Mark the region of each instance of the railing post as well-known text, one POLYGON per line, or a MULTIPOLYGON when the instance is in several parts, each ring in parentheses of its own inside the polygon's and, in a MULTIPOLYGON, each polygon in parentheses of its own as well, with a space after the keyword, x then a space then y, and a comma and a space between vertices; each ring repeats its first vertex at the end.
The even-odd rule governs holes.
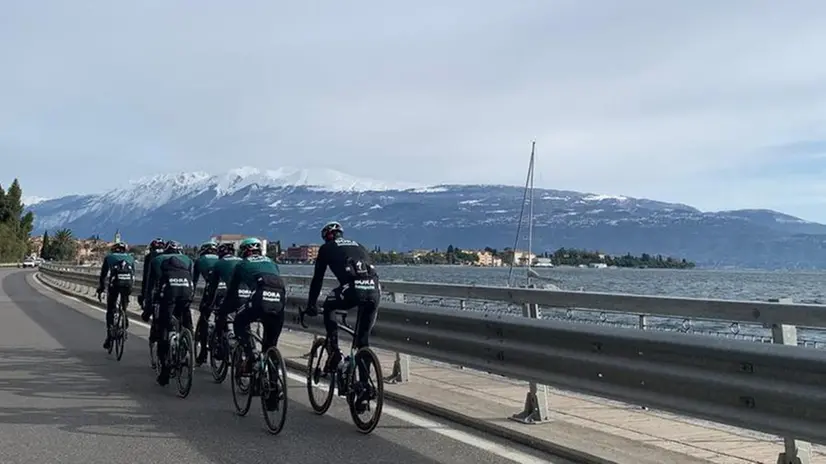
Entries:
MULTIPOLYGON (((389 376, 385 378, 385 381, 391 383, 403 383, 409 381, 410 367, 410 357, 409 355, 396 352, 395 356, 396 356, 394 363, 392 372, 389 376)), ((394 303, 404 303, 405 301, 404 293, 392 292, 390 294, 394 303)))
MULTIPOLYGON (((548 409, 547 386, 543 385, 539 385, 534 382, 529 382, 529 392, 527 393, 523 411, 513 415, 509 419, 526 424, 537 424, 548 420, 548 409)), ((542 316, 537 304, 530 303, 523 306, 523 316, 534 319, 538 319, 542 316)))
MULTIPOLYGON (((800 441, 790 437, 784 437, 784 452, 780 453, 778 457, 777 464, 811 464, 811 443, 800 441)), ((778 344, 797 346, 798 342, 797 331, 797 327, 792 325, 780 324, 774 324, 771 326, 773 343, 778 344)), ((769 301, 789 304, 793 303, 792 298, 782 298, 769 301)))

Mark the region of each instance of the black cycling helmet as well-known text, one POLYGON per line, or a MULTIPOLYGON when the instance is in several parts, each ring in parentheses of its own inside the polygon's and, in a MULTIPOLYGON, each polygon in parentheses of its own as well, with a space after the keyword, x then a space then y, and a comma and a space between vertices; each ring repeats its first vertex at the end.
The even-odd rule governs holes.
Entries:
POLYGON ((179 254, 183 253, 183 248, 180 243, 173 240, 170 240, 165 243, 164 252, 168 254, 175 254, 175 253, 179 254))
POLYGON ((262 243, 258 238, 251 237, 243 240, 240 244, 239 249, 242 257, 246 257, 255 254, 261 255, 263 248, 262 243))
POLYGON ((218 253, 219 257, 223 257, 229 255, 235 255, 235 246, 233 242, 228 242, 222 243, 218 246, 218 253))
POLYGON ((218 252, 218 248, 217 243, 209 241, 211 242, 206 242, 201 245, 199 250, 199 254, 201 255, 210 254, 215 254, 218 252))
POLYGON ((321 236, 324 241, 329 241, 334 240, 339 237, 343 235, 343 229, 340 223, 334 221, 328 223, 322 228, 321 232, 321 236))
POLYGON ((124 253, 127 251, 128 247, 126 243, 122 242, 116 242, 112 245, 111 249, 111 253, 124 253))
POLYGON ((161 238, 159 237, 152 240, 152 241, 149 246, 150 250, 155 250, 164 249, 166 245, 165 241, 161 238))

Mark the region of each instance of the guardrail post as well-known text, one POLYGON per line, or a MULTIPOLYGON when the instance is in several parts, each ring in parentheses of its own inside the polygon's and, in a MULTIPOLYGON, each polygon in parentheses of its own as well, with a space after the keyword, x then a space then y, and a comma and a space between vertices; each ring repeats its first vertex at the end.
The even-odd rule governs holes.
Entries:
MULTIPOLYGON (((780 453, 778 457, 777 464, 811 464, 811 444, 788 437, 784 437, 784 452, 780 453)), ((798 342, 797 331, 797 327, 792 325, 780 324, 774 324, 771 326, 773 343, 778 344, 797 346, 798 342)), ((769 301, 774 302, 792 304, 792 298, 770 299, 769 301)))
MULTIPOLYGON (((403 383, 409 381, 410 367, 410 357, 409 355, 396 352, 395 356, 396 356, 393 367, 393 371, 389 376, 385 378, 385 381, 391 383, 403 383)), ((405 303, 405 297, 403 293, 391 292, 390 295, 394 303, 405 303)))
MULTIPOLYGON (((513 415, 509 419, 526 424, 537 424, 548 420, 548 409, 547 386, 543 385, 539 385, 534 382, 529 382, 529 392, 527 393, 523 411, 513 415)), ((538 305, 533 303, 523 305, 523 316, 528 318, 539 319, 541 315, 538 305)))

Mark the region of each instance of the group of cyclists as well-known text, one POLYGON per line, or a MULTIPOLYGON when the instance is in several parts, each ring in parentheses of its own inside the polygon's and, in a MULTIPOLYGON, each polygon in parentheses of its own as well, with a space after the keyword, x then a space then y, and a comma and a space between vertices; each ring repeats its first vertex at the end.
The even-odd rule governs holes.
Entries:
MULTIPOLYGON (((172 315, 187 329, 193 330, 190 308, 200 278, 205 282, 199 310, 196 333, 202 348, 196 360, 197 366, 205 363, 207 351, 220 358, 229 356, 208 340, 208 320, 215 313, 215 333, 223 333, 228 323, 228 315, 235 314, 233 329, 237 340, 246 353, 247 364, 240 367, 242 373, 252 370, 253 349, 250 337, 250 324, 259 320, 263 327, 262 352, 277 344, 285 321, 286 287, 277 264, 263 253, 262 242, 256 238, 247 238, 240 242, 237 255, 234 243, 205 243, 200 246, 199 256, 194 262, 186 255, 180 243, 156 238, 150 244, 144 260, 142 287, 137 299, 142 310, 141 319, 148 323, 151 319, 149 342, 157 344, 157 356, 152 360, 161 364, 156 383, 163 386, 169 383, 171 365, 167 365, 168 337, 172 315)), ((321 306, 330 356, 323 370, 332 371, 343 361, 339 346, 334 312, 358 308, 355 330, 355 347, 368 347, 369 334, 375 322, 380 299, 380 288, 378 276, 365 247, 353 240, 345 239, 342 225, 332 221, 322 228, 321 235, 324 242, 319 249, 304 315, 313 317, 318 315, 317 303, 328 266, 340 284, 327 296, 321 306)), ((103 346, 108 350, 112 342, 112 328, 118 297, 128 300, 133 288, 135 262, 125 243, 119 242, 114 244, 102 264, 97 295, 106 291, 106 336, 103 346)))

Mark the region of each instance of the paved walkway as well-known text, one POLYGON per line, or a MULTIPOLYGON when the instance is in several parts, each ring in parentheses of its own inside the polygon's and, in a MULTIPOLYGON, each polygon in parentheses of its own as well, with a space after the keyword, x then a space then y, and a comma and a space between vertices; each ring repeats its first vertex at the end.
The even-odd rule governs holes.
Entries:
MULTIPOLYGON (((552 389, 547 390, 551 410, 550 421, 541 424, 527 425, 508 420, 509 416, 522 410, 527 390, 525 383, 471 370, 459 369, 426 361, 412 360, 410 382, 399 384, 385 384, 385 390, 397 400, 417 407, 425 406, 437 414, 446 414, 457 420, 485 425, 505 435, 512 434, 546 449, 565 449, 574 454, 580 453, 591 455, 591 462, 607 462, 623 464, 709 463, 732 464, 757 463, 775 463, 783 447, 782 439, 758 433, 656 411, 651 411, 618 402, 552 389)), ((279 346, 294 368, 306 365, 305 355, 312 341, 312 336, 301 332, 285 331, 279 346)), ((392 370, 393 353, 378 350, 385 376, 392 370)), ((812 463, 826 462, 826 448, 814 446, 812 463)), ((342 337, 342 347, 347 343, 342 337)))

